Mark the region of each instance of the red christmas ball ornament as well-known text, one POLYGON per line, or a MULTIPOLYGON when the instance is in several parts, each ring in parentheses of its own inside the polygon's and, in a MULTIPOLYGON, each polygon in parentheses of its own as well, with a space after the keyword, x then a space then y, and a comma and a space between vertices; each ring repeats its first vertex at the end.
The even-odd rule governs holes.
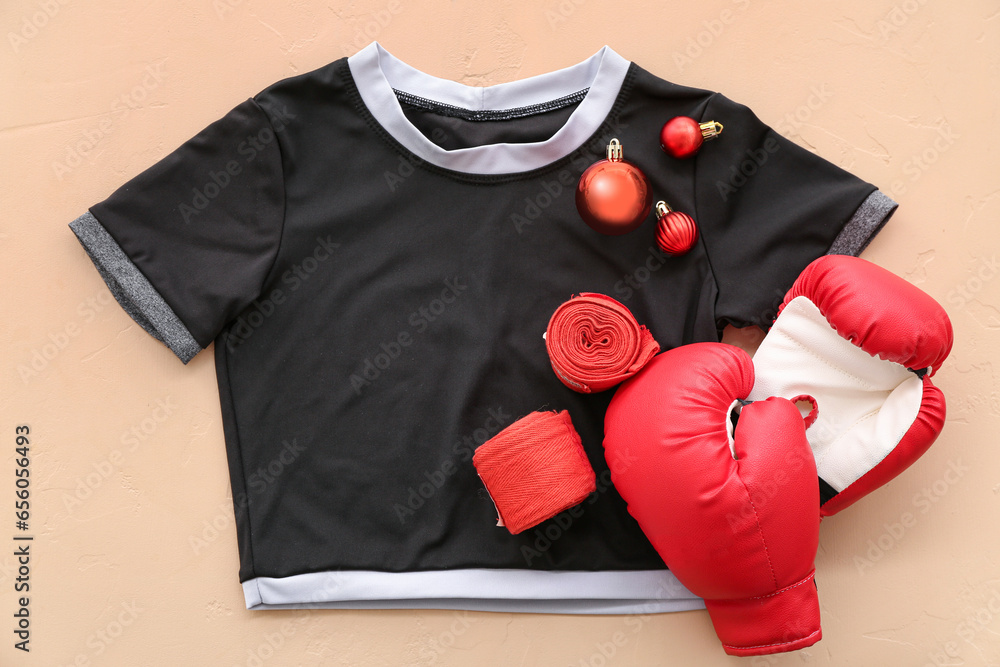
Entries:
POLYGON ((658 218, 656 234, 656 243, 667 255, 678 256, 687 253, 694 245, 698 237, 698 230, 694 219, 689 215, 672 209, 663 201, 657 201, 656 210, 658 218))
POLYGON ((652 193, 647 177, 640 169, 622 158, 622 146, 617 139, 613 138, 607 148, 607 158, 599 161, 587 168, 580 177, 576 193, 576 206, 583 220, 594 230, 605 235, 622 235, 635 229, 641 225, 650 212, 652 205, 652 193))
POLYGON ((668 120, 661 129, 660 138, 661 148, 669 154, 676 158, 687 158, 695 155, 701 147, 704 141, 714 139, 723 131, 723 125, 715 121, 710 121, 700 124, 692 118, 684 116, 678 116, 668 120))

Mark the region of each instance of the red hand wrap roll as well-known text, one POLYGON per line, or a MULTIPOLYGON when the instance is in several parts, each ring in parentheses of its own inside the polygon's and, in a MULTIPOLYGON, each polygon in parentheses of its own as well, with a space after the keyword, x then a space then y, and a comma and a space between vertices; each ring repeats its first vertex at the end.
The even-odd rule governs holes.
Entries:
POLYGON ((473 462, 495 504, 502 523, 512 534, 517 534, 581 502, 596 489, 595 474, 567 411, 557 412, 534 412, 516 421, 479 447, 474 454, 473 462))
POLYGON ((600 392, 619 384, 640 370, 659 350, 659 346, 645 326, 639 325, 627 307, 609 296, 595 293, 581 293, 559 306, 550 318, 545 337, 547 349, 554 372, 566 386, 581 393, 600 392))

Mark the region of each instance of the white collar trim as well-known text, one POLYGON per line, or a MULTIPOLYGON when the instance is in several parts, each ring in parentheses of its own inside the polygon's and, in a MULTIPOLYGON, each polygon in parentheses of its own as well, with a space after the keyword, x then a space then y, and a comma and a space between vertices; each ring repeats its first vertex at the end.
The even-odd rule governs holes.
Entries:
POLYGON ((500 174, 529 171, 546 165, 568 155, 585 143, 606 119, 619 93, 630 63, 606 45, 584 61, 562 69, 514 81, 486 87, 469 86, 421 72, 392 56, 378 42, 374 41, 348 58, 351 74, 366 106, 379 124, 402 145, 421 159, 444 168, 474 174, 500 174), (544 141, 527 143, 494 143, 452 150, 446 150, 435 144, 406 119, 393 88, 419 97, 470 110, 501 110, 543 103, 590 89, 561 129, 544 141))

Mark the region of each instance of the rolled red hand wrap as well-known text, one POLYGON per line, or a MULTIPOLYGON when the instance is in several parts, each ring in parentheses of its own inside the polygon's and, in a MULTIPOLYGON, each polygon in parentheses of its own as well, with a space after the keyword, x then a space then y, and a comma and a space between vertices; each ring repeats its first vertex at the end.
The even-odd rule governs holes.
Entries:
POLYGON ((495 504, 503 525, 513 534, 517 534, 581 502, 596 489, 595 474, 567 411, 557 412, 534 412, 516 421, 475 450, 473 462, 495 504))
POLYGON ((550 319, 545 336, 546 346, 553 369, 558 377, 567 387, 582 393, 600 392, 619 384, 640 370, 659 350, 659 346, 645 326, 639 325, 626 306, 608 296, 596 293, 581 293, 559 306, 550 319))

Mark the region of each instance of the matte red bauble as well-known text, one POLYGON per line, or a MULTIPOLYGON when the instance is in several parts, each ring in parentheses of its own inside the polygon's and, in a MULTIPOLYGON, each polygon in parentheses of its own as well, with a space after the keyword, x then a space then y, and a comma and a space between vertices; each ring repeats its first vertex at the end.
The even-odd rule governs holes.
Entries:
POLYGON ((668 255, 676 256, 685 254, 694 246, 698 236, 698 230, 695 222, 692 217, 684 213, 672 210, 664 201, 658 201, 656 205, 657 218, 656 243, 668 255))
POLYGON ((677 116, 666 122, 661 130, 660 137, 661 148, 669 154, 676 158, 687 158, 697 154, 704 141, 715 138, 723 129, 722 124, 714 121, 705 122, 700 124, 692 118, 684 116, 677 116))
POLYGON ((607 150, 607 158, 599 161, 587 168, 580 177, 576 194, 576 205, 583 220, 594 230, 605 235, 621 235, 638 228, 649 214, 652 206, 652 191, 645 175, 638 167, 622 159, 622 147, 617 139, 612 139, 607 150))

